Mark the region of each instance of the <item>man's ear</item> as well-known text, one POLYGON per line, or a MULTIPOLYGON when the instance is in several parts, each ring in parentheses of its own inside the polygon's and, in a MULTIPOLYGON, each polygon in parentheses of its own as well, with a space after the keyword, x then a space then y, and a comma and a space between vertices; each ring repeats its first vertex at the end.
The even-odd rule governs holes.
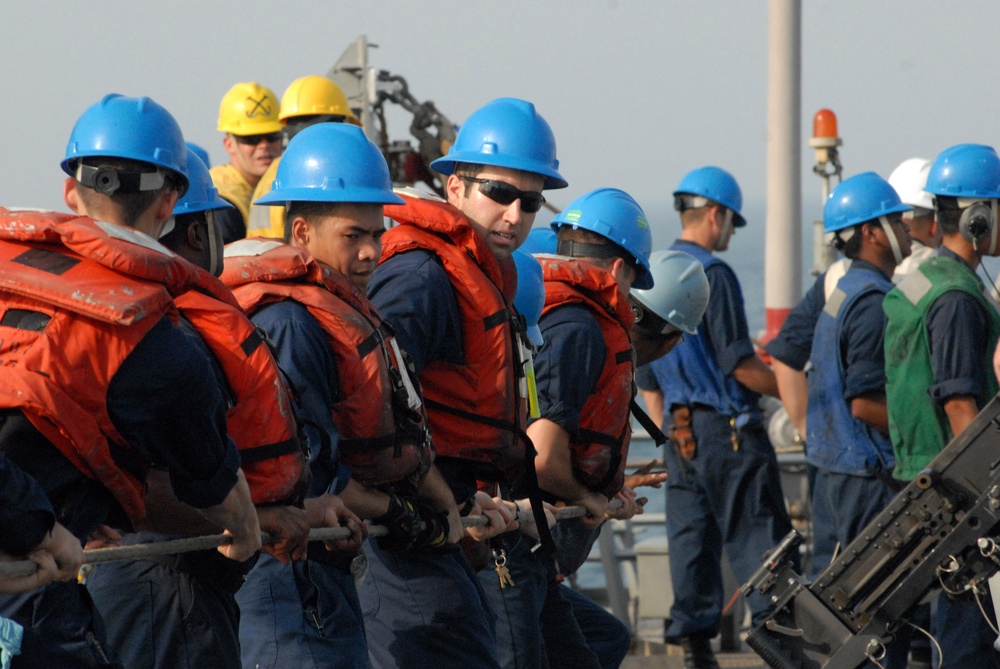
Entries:
POLYGON ((445 185, 446 196, 449 203, 457 207, 462 191, 465 187, 465 183, 460 178, 454 174, 449 175, 445 185))
POLYGON ((616 280, 628 269, 628 263, 623 259, 619 257, 612 258, 612 260, 608 268, 608 270, 616 280))
POLYGON ((186 231, 186 244, 193 249, 200 251, 205 251, 208 247, 208 242, 206 225, 200 222, 196 224, 189 225, 186 231))
POLYGON ((63 188, 64 201, 68 208, 75 213, 82 215, 86 214, 82 211, 83 205, 76 190, 76 180, 72 177, 65 177, 63 188))
POLYGON ((161 196, 157 201, 156 220, 161 223, 170 218, 173 214, 173 210, 179 198, 179 191, 172 189, 165 189, 161 196))
POLYGON ((313 232, 312 226, 308 220, 302 216, 295 216, 289 225, 290 227, 289 243, 294 246, 305 249, 307 248, 312 238, 313 232))
POLYGON ((888 234, 882 227, 881 225, 873 222, 867 222, 861 227, 862 238, 870 242, 875 240, 877 237, 877 230, 881 230, 885 233, 888 234))

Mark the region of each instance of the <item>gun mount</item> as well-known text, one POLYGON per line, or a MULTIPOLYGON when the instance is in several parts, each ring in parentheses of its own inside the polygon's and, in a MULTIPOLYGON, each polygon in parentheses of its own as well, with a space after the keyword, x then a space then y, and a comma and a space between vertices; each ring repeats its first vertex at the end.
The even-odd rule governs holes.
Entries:
POLYGON ((941 587, 948 593, 984 591, 985 583, 1000 567, 997 545, 1000 528, 1000 398, 994 398, 967 428, 950 443, 917 478, 903 489, 886 509, 876 517, 824 572, 811 585, 793 570, 789 557, 801 538, 794 532, 766 556, 763 566, 743 588, 746 593, 756 589, 772 601, 776 609, 766 622, 752 631, 746 642, 772 667, 783 669, 853 669, 880 655, 901 621, 932 591, 941 587))

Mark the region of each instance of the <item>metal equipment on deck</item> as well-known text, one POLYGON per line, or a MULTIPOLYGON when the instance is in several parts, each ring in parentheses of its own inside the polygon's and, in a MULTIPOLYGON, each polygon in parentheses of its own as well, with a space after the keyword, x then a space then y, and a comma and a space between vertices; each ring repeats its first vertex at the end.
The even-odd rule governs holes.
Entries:
POLYGON ((811 585, 791 568, 787 556, 796 550, 799 539, 794 533, 773 550, 755 576, 744 587, 745 593, 755 589, 775 601, 776 609, 766 624, 753 630, 746 642, 774 668, 853 669, 880 656, 898 625, 927 594, 936 589, 983 598, 988 597, 987 580, 1000 569, 998 545, 1000 530, 1000 398, 994 398, 968 427, 947 446, 840 555, 811 585))

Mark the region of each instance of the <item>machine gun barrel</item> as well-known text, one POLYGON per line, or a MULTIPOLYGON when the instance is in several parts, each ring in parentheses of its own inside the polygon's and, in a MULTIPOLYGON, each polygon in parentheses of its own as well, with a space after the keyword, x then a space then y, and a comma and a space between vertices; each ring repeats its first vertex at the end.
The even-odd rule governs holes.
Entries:
POLYGON ((740 587, 741 594, 748 596, 752 591, 761 587, 769 580, 780 565, 790 561, 790 554, 798 549, 803 540, 803 536, 797 531, 793 529, 773 548, 764 556, 763 563, 747 582, 740 587))

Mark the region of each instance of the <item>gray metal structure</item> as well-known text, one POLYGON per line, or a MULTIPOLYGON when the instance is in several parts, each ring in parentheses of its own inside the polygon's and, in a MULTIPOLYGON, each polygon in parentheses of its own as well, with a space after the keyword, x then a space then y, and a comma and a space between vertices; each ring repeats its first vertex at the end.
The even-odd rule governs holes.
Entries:
POLYGON ((885 644, 915 606, 934 589, 985 599, 990 596, 985 582, 1000 568, 1000 419, 1000 398, 994 398, 968 427, 947 446, 840 555, 811 585, 793 570, 787 558, 797 549, 800 538, 793 532, 769 554, 759 572, 743 587, 745 592, 756 589, 775 602, 776 610, 766 623, 752 631, 747 642, 771 667, 786 669, 854 669, 883 654, 885 644))

